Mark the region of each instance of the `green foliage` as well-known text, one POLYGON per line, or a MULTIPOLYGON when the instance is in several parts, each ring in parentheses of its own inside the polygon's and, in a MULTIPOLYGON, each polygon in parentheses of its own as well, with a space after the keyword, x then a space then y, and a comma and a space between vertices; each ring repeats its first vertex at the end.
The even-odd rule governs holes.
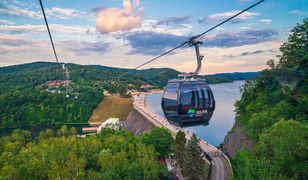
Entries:
POLYGON ((0 177, 7 179, 100 179, 156 179, 165 178, 170 175, 166 171, 165 167, 161 166, 158 162, 155 150, 152 146, 148 146, 142 142, 139 138, 134 136, 130 133, 122 130, 117 131, 109 129, 104 129, 101 134, 90 136, 83 138, 79 138, 67 132, 75 133, 73 129, 68 130, 65 126, 59 130, 62 136, 58 137, 46 138, 46 134, 54 136, 50 129, 42 132, 37 140, 31 140, 30 132, 17 130, 13 132, 11 136, 3 137, 0 138, 0 177))
POLYGON ((283 177, 286 179, 294 178, 295 179, 306 179, 308 176, 308 148, 307 144, 308 130, 308 125, 295 121, 291 120, 287 121, 281 120, 275 124, 269 129, 264 132, 260 137, 259 143, 256 148, 256 152, 257 156, 269 160, 272 166, 269 170, 278 177, 283 177))
POLYGON ((173 151, 176 159, 177 159, 178 164, 182 167, 184 163, 185 159, 185 147, 187 139, 186 140, 185 133, 182 131, 178 131, 176 135, 175 142, 173 147, 173 151))
POLYGON ((154 128, 148 133, 143 134, 142 139, 143 142, 148 145, 152 145, 154 148, 159 154, 159 156, 166 156, 170 153, 173 142, 174 141, 171 134, 167 129, 161 128, 154 128))
POLYGON ((93 110, 102 97, 102 92, 97 89, 90 87, 86 87, 78 92, 78 99, 71 97, 66 99, 65 94, 52 94, 47 92, 43 90, 35 89, 24 89, 20 91, 10 92, 1 94, 0 99, 0 106, 1 118, 0 116, 1 127, 16 127, 32 125, 43 124, 52 124, 70 122, 87 122, 87 120, 90 116, 93 110))
POLYGON ((308 179, 308 173, 307 166, 308 152, 307 128, 308 118, 308 18, 293 28, 292 33, 289 37, 287 42, 282 45, 280 49, 282 55, 279 56, 279 61, 276 65, 272 59, 268 63, 270 68, 261 72, 260 76, 245 83, 241 100, 236 102, 236 110, 237 114, 236 121, 238 123, 247 130, 249 136, 256 142, 256 146, 252 152, 244 151, 238 152, 233 162, 234 165, 235 179, 308 179))
POLYGON ((182 173, 186 178, 191 179, 205 179, 208 175, 208 169, 209 167, 203 158, 203 154, 197 138, 195 134, 193 134, 192 138, 186 143, 187 140, 183 131, 178 131, 176 135, 175 144, 174 142, 173 150, 174 154, 179 166, 181 167, 182 171, 182 173))
POLYGON ((206 164, 205 161, 202 156, 202 151, 200 146, 199 145, 199 141, 196 136, 197 135, 193 134, 192 138, 189 140, 185 148, 185 156, 182 168, 182 171, 183 175, 192 180, 197 179, 204 179, 206 172, 205 173, 206 168, 206 164))

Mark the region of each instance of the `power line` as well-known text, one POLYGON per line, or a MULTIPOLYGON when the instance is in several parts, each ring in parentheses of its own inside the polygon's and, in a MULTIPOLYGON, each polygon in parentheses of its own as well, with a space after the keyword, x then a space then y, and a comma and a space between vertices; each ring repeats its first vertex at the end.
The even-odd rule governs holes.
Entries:
POLYGON ((54 44, 51 34, 48 23, 45 13, 43 5, 41 0, 39 0, 41 8, 44 18, 45 22, 48 32, 51 43, 53 50, 55 58, 57 63, 59 63, 57 55, 54 44))
POLYGON ((266 0, 261 0, 243 10, 225 20, 209 29, 197 35, 190 38, 186 41, 179 45, 174 48, 171 49, 165 52, 164 53, 157 56, 142 64, 116 77, 111 80, 110 80, 105 83, 111 82, 122 77, 127 74, 138 69, 139 68, 152 62, 168 54, 185 45, 186 44, 191 44, 192 41, 202 36, 218 27, 231 20, 243 13, 265 1, 266 0))

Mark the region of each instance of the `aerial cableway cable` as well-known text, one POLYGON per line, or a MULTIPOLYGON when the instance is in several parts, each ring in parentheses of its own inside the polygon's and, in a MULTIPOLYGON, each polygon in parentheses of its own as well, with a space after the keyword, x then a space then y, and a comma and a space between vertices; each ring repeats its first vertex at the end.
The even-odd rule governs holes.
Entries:
POLYGON ((58 58, 55 48, 51 33, 49 27, 47 19, 45 13, 43 5, 41 0, 39 0, 41 9, 43 14, 45 23, 47 28, 50 40, 53 50, 55 58, 57 63, 59 64, 58 58))
POLYGON ((250 6, 234 15, 225 20, 209 29, 189 39, 191 41, 196 39, 202 36, 218 27, 227 22, 233 19, 243 13, 249 10, 258 5, 264 1, 266 0, 261 0, 256 3, 250 6))
POLYGON ((180 48, 186 44, 190 45, 194 40, 204 35, 222 25, 235 18, 236 17, 249 10, 256 6, 265 1, 266 0, 261 0, 257 2, 241 11, 225 20, 209 29, 197 35, 193 36, 186 41, 175 47, 153 58, 138 66, 123 73, 116 77, 111 80, 110 80, 105 83, 111 82, 122 77, 127 74, 140 68, 141 67, 150 63, 180 48))

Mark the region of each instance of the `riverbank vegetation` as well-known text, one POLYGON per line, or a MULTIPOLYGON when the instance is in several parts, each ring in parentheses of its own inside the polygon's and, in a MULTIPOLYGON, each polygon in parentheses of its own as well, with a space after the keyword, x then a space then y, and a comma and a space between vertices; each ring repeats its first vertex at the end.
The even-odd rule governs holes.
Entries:
POLYGON ((283 44, 280 48, 281 55, 278 56, 279 61, 269 60, 268 62, 269 68, 261 72, 259 76, 253 80, 249 80, 244 84, 242 97, 236 104, 236 121, 240 126, 244 128, 248 136, 255 141, 256 145, 251 151, 245 150, 239 151, 233 160, 234 176, 235 179, 308 179, 308 71, 308 17, 302 23, 293 28, 292 33, 289 37, 287 42, 283 44))

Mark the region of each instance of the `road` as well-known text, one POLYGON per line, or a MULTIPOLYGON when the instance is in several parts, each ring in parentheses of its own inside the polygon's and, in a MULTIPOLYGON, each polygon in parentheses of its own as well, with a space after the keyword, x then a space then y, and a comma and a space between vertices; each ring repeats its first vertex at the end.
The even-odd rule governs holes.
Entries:
MULTIPOLYGON (((225 154, 215 147, 203 140, 200 140, 200 146, 203 151, 204 152, 211 157, 212 161, 212 165, 211 180, 223 180, 230 179, 232 173, 232 169, 231 164, 229 160, 225 154)), ((162 117, 159 115, 149 110, 146 106, 146 97, 145 93, 135 97, 134 100, 134 109, 136 110, 147 119, 152 122, 155 126, 162 127, 164 127, 168 129, 173 133, 178 133, 176 132, 180 130, 183 131, 186 135, 186 139, 190 139, 192 135, 192 133, 185 129, 183 129, 174 125, 169 123, 166 118, 162 117)))

